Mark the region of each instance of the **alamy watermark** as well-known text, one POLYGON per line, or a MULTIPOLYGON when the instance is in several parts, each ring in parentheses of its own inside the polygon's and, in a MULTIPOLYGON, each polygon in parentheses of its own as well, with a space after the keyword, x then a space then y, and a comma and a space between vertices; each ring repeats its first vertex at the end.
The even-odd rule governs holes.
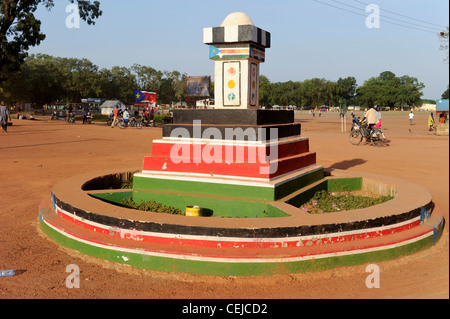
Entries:
POLYGON ((365 23, 366 27, 370 29, 375 28, 380 28, 380 9, 378 5, 374 4, 370 4, 366 6, 366 13, 370 13, 366 18, 365 23))
POLYGON ((380 288, 380 270, 378 265, 374 264, 370 264, 366 266, 366 272, 367 272, 371 273, 367 276, 365 283, 367 288, 380 288))
POLYGON ((66 6, 65 12, 70 14, 66 17, 65 23, 66 27, 70 29, 75 28, 77 29, 80 28, 80 17, 78 5, 74 4, 70 4, 66 6))
POLYGON ((225 163, 229 164, 234 163, 269 163, 269 166, 260 166, 260 174, 272 174, 276 172, 278 167, 278 128, 247 127, 246 129, 239 127, 224 129, 225 137, 217 127, 208 127, 202 131, 201 120, 193 120, 192 136, 186 128, 178 127, 172 130, 170 136, 171 139, 193 139, 191 155, 191 143, 177 143, 173 145, 170 151, 170 158, 172 162, 176 164, 183 163, 225 163), (257 147, 258 143, 251 142, 263 142, 268 141, 268 147, 257 147), (238 141, 235 143, 222 143, 223 140, 228 141, 238 141), (202 140, 207 142, 202 145, 202 140))
POLYGON ((74 264, 71 264, 66 267, 66 272, 71 273, 66 278, 66 282, 65 280, 66 287, 70 289, 75 288, 80 288, 80 270, 78 265, 74 264))

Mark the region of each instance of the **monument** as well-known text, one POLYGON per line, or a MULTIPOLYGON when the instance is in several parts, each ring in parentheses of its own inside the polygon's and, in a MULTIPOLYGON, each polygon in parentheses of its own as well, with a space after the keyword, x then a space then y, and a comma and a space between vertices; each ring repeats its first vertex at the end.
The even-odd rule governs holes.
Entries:
MULTIPOLYGON (((204 28, 203 33, 204 43, 209 44, 210 58, 215 62, 215 109, 196 109, 174 110, 173 124, 163 125, 163 139, 153 141, 152 156, 145 157, 142 172, 135 174, 133 189, 138 190, 155 190, 169 186, 171 190, 184 193, 189 192, 206 195, 211 194, 251 199, 276 200, 308 184, 323 178, 323 168, 316 164, 316 154, 310 151, 308 138, 301 137, 301 125, 294 122, 294 110, 266 110, 258 109, 259 65, 265 59, 265 48, 270 47, 270 33, 254 26, 251 20, 245 13, 236 12, 227 16, 220 27, 204 28)), ((201 205, 202 199, 198 197, 196 205, 201 205)))
POLYGON ((238 11, 227 16, 220 27, 211 27, 203 29, 203 42, 209 45, 209 58, 215 61, 215 108, 223 108, 255 109, 258 107, 259 95, 259 64, 265 61, 265 49, 270 47, 270 33, 255 26, 249 17, 244 13, 238 11))
POLYGON ((47 236, 61 245, 88 255, 135 267, 167 272, 183 272, 207 275, 236 276, 254 276, 305 272, 396 258, 434 245, 442 233, 444 222, 442 211, 436 206, 427 190, 407 182, 389 177, 335 170, 331 172, 316 163, 316 153, 310 150, 308 138, 301 136, 301 124, 294 121, 294 111, 258 109, 259 64, 265 60, 265 49, 270 47, 270 34, 254 25, 245 13, 233 13, 227 16, 220 27, 204 28, 203 41, 209 45, 210 57, 215 63, 216 109, 174 110, 174 122, 163 126, 161 139, 153 140, 151 156, 144 156, 142 167, 88 173, 70 178, 54 186, 50 198, 44 199, 39 207, 40 227, 47 236), (319 190, 331 192, 344 186, 349 190, 362 190, 395 197, 389 201, 368 208, 322 214, 310 214, 299 208, 319 190), (186 214, 181 215, 133 209, 124 204, 128 202, 154 202, 186 214), (132 187, 119 189, 124 182, 132 183, 132 187))

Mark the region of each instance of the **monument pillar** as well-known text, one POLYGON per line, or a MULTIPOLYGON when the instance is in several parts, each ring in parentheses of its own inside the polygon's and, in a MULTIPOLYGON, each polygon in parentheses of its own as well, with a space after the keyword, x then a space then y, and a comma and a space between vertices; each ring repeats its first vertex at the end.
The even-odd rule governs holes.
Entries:
MULTIPOLYGON (((161 191, 165 189, 178 194, 195 194, 194 204, 203 208, 214 210, 214 214, 222 214, 221 209, 209 209, 206 197, 211 196, 268 201, 278 200, 307 185, 323 178, 323 167, 316 164, 316 153, 309 150, 309 139, 301 136, 301 124, 295 122, 294 110, 274 110, 258 109, 259 66, 265 57, 265 48, 270 47, 270 34, 256 27, 245 13, 237 12, 227 16, 220 27, 203 29, 204 43, 210 44, 210 58, 215 61, 215 109, 175 109, 173 113, 173 123, 164 124, 162 131, 162 139, 152 141, 152 156, 144 157, 142 172, 134 174, 133 189, 137 191, 161 191)), ((233 210, 238 211, 242 208, 235 206, 233 210)))
POLYGON ((215 86, 215 108, 240 109, 257 109, 259 98, 259 64, 265 61, 265 48, 270 48, 270 33, 255 26, 247 14, 240 12, 236 12, 228 15, 219 27, 214 27, 204 28, 203 33, 203 42, 209 45, 209 58, 215 61, 215 76, 214 80, 215 86))

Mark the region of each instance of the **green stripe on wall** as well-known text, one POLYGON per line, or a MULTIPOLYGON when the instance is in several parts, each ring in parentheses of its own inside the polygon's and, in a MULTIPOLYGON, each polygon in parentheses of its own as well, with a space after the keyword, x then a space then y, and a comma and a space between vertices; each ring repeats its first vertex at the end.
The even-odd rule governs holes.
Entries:
POLYGON ((318 181, 324 178, 324 173, 322 168, 318 170, 314 171, 293 179, 276 187, 275 192, 275 201, 282 198, 300 189, 318 181))
POLYGON ((156 257, 135 253, 117 251, 94 246, 71 239, 51 228, 45 223, 41 221, 41 229, 48 237, 57 243, 67 248, 75 250, 87 255, 138 268, 167 272, 190 273, 205 275, 234 276, 252 276, 256 275, 261 276, 280 274, 298 273, 320 271, 333 268, 388 260, 411 254, 430 247, 433 245, 433 236, 409 244, 394 248, 384 250, 365 253, 323 258, 303 261, 272 263, 274 262, 262 263, 235 263, 185 260, 162 257, 156 257))
POLYGON ((180 194, 163 192, 141 191, 135 191, 131 192, 110 192, 90 194, 90 196, 115 204, 119 205, 123 199, 127 199, 131 196, 134 202, 138 203, 141 201, 154 201, 161 204, 174 207, 179 209, 184 213, 186 206, 194 205, 201 206, 203 216, 223 217, 238 218, 251 218, 280 217, 289 216, 288 214, 264 201, 257 201, 230 199, 221 197, 201 196, 186 194, 180 194))
POLYGON ((290 194, 295 191, 319 180, 324 178, 323 170, 319 169, 293 179, 278 186, 276 188, 266 187, 213 183, 194 181, 188 181, 164 179, 150 177, 134 176, 133 183, 133 190, 146 190, 159 191, 163 190, 178 193, 191 193, 233 197, 259 200, 272 201, 280 199, 290 194))
POLYGON ((274 192, 273 188, 253 186, 237 185, 201 182, 197 181, 185 181, 179 180, 161 179, 149 177, 150 178, 145 177, 135 176, 133 180, 133 190, 143 190, 160 191, 162 190, 177 193, 188 193, 203 194, 241 198, 272 201, 274 200, 274 192))

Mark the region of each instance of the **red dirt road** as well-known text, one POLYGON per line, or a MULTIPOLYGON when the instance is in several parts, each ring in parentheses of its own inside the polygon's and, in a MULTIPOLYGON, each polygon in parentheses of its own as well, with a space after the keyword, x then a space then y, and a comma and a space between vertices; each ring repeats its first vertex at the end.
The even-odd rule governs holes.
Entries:
POLYGON ((324 114, 320 117, 311 118, 306 113, 299 116, 302 126, 302 135, 310 138, 310 148, 317 153, 317 162, 325 167, 373 173, 401 178, 425 187, 431 192, 433 200, 443 209, 447 223, 443 235, 437 245, 427 250, 395 260, 377 263, 380 268, 380 288, 367 288, 365 282, 368 275, 365 265, 338 268, 322 272, 264 277, 223 277, 165 273, 140 270, 85 256, 58 246, 41 233, 38 226, 38 206, 41 200, 49 197, 53 186, 66 178, 85 172, 101 171, 107 168, 141 167, 144 155, 151 155, 152 140, 161 136, 161 128, 126 129, 110 128, 104 124, 83 125, 79 123, 69 125, 62 121, 51 121, 49 117, 38 117, 38 121, 14 120, 7 134, 0 134, 0 172, 2 177, 0 187, 0 270, 16 269, 16 276, 0 278, 0 299, 37 298, 49 299, 58 298, 142 298, 157 299, 228 298, 274 298, 278 299, 305 298, 449 298, 449 234, 448 230, 449 204, 449 136, 436 136, 426 130, 427 114, 416 114, 415 125, 410 126, 406 113, 383 113, 383 127, 390 142, 388 147, 378 148, 367 145, 352 146, 346 133, 341 133, 338 114, 324 114), (80 270, 80 288, 68 289, 65 284, 67 275, 66 265, 77 264, 80 270))

